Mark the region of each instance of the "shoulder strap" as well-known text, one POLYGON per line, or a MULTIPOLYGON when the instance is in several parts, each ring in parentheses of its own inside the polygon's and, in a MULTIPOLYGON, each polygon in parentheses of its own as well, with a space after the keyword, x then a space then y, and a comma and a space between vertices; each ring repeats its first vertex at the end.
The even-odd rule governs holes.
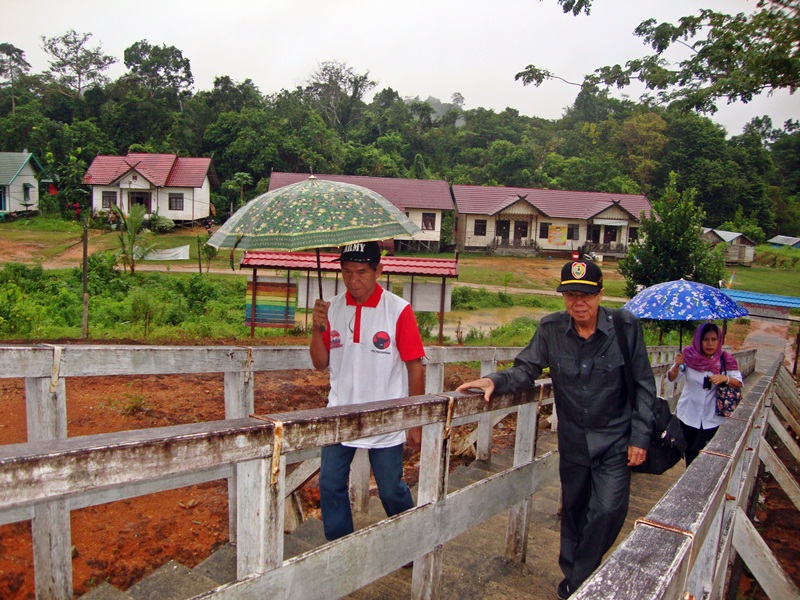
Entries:
POLYGON ((635 387, 631 365, 631 360, 630 351, 628 347, 627 338, 625 337, 620 310, 615 310, 612 315, 612 320, 618 344, 622 353, 624 361, 623 369, 626 383, 627 393, 632 405, 635 397, 635 387))
POLYGON ((720 360, 721 374, 726 374, 727 372, 725 362, 725 351, 723 351, 720 357, 720 360))

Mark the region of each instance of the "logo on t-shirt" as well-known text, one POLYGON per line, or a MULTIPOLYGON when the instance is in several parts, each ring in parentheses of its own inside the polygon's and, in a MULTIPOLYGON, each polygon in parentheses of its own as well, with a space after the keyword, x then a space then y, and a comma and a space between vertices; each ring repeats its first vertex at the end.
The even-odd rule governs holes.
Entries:
POLYGON ((330 349, 341 348, 342 346, 341 336, 339 332, 335 330, 330 331, 330 349))
POLYGON ((373 337, 373 345, 378 349, 383 350, 387 348, 391 343, 391 339, 388 333, 384 331, 378 331, 373 337))

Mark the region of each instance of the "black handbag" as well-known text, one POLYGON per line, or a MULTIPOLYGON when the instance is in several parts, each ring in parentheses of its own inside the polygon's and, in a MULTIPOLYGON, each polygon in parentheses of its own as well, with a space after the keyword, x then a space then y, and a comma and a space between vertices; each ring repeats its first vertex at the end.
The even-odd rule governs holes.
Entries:
MULTIPOLYGON (((645 461, 639 466, 631 467, 634 472, 661 474, 675 465, 683 458, 687 445, 677 416, 671 412, 668 402, 663 398, 657 396, 654 405, 654 423, 645 461)), ((625 377, 628 398, 635 411, 635 384, 631 367, 631 356, 622 326, 618 310, 612 317, 618 342, 624 361, 623 369, 625 377)))

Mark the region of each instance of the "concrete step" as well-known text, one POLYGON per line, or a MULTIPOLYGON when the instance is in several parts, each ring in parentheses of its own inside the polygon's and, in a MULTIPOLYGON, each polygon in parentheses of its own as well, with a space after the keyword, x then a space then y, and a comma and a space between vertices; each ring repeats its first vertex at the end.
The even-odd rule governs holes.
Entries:
POLYGON ((175 561, 171 560, 151 574, 127 590, 128 595, 135 600, 183 600, 220 586, 217 582, 175 561))
POLYGON ((196 566, 193 571, 216 582, 219 586, 236 580, 236 547, 231 544, 225 544, 212 553, 208 558, 196 566))
POLYGON ((85 594, 81 596, 81 600, 131 600, 131 596, 115 587, 107 582, 103 582, 85 594))

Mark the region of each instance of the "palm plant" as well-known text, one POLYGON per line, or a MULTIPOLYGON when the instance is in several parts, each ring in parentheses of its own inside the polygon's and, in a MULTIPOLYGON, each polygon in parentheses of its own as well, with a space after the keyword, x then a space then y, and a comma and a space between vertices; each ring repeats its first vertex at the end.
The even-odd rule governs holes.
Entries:
POLYGON ((125 215, 115 204, 111 206, 119 220, 120 226, 118 234, 118 259, 123 265, 125 273, 130 266, 131 275, 135 273, 136 261, 143 259, 155 250, 155 244, 149 240, 150 231, 141 231, 145 220, 146 210, 142 204, 134 204, 130 209, 129 215, 125 215))

